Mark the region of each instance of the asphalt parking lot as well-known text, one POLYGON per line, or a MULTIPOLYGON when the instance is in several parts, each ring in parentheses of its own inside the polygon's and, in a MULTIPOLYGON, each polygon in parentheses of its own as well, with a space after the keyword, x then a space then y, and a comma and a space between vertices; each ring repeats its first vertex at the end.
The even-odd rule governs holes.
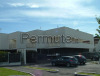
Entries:
MULTIPOLYGON (((86 65, 80 65, 76 67, 66 67, 66 66, 53 66, 51 64, 38 64, 39 65, 35 64, 35 65, 30 65, 31 67, 39 67, 40 68, 41 67, 42 68, 56 69, 60 71, 58 73, 51 73, 51 72, 48 72, 44 70, 41 70, 39 71, 42 74, 40 76, 74 76, 74 74, 75 72, 81 72, 82 71, 82 72, 95 72, 100 74, 100 64, 94 64, 94 63, 88 62, 88 63, 86 63, 86 65)), ((23 66, 16 66, 16 67, 6 67, 6 68, 13 69, 13 70, 19 70, 19 71, 29 72, 34 74, 34 72, 36 72, 36 69, 27 68, 23 66)), ((39 75, 38 76, 39 76, 39 75)))

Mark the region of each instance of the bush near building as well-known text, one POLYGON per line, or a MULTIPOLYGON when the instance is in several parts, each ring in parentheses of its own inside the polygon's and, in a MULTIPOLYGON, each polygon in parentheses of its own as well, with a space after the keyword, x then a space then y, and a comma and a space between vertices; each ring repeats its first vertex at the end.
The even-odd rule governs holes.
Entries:
POLYGON ((7 62, 8 60, 8 52, 0 51, 0 62, 7 62))

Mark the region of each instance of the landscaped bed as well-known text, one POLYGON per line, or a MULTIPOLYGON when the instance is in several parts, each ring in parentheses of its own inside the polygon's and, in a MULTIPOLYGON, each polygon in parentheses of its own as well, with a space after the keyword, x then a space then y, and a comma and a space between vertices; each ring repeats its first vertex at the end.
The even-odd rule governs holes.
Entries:
POLYGON ((23 75, 27 76, 31 76, 31 75, 26 73, 13 70, 5 68, 0 67, 0 76, 12 76, 16 75, 14 76, 18 75, 22 75, 25 76, 23 75))
POLYGON ((88 75, 95 76, 100 76, 100 74, 92 73, 88 73, 80 72, 76 74, 88 75))

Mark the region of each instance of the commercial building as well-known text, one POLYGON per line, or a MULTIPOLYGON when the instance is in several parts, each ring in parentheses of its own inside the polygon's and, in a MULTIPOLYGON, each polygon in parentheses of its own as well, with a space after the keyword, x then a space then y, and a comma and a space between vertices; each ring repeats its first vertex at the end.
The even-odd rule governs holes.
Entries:
POLYGON ((97 44, 95 46, 95 50, 96 52, 100 52, 100 39, 97 44))
POLYGON ((27 32, 16 32, 8 34, 2 34, 1 32, 0 37, 0 50, 5 51, 12 52, 10 53, 17 52, 21 52, 23 60, 24 65, 25 64, 30 63, 34 63, 34 62, 43 60, 47 59, 47 56, 62 55, 69 55, 78 54, 84 52, 92 52, 94 48, 94 40, 93 35, 73 29, 66 27, 59 27, 61 28, 57 28, 44 31, 45 30, 35 30, 27 32))

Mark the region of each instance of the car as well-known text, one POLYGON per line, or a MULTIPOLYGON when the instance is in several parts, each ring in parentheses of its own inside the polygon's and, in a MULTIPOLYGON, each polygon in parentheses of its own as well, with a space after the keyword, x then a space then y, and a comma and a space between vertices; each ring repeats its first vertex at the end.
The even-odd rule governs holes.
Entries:
POLYGON ((75 57, 71 56, 62 56, 56 59, 53 59, 51 63, 52 63, 53 66, 60 65, 66 65, 68 67, 73 66, 77 66, 78 65, 78 61, 75 57))
POLYGON ((82 55, 74 55, 75 59, 76 57, 80 65, 81 64, 85 64, 86 62, 86 57, 82 55))

